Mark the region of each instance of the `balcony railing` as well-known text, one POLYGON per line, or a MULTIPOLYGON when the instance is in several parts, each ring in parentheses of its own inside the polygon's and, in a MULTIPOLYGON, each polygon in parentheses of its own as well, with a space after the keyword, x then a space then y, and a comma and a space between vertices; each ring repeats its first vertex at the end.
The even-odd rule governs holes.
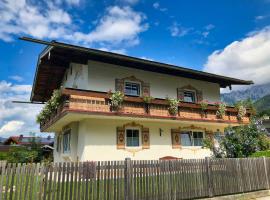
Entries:
POLYGON ((222 118, 217 117, 216 113, 218 109, 216 105, 208 105, 207 109, 206 111, 202 111, 200 104, 190 103, 185 103, 183 102, 179 103, 179 112, 175 115, 171 115, 168 110, 169 106, 165 99, 155 99, 149 104, 145 103, 142 98, 138 97, 125 97, 121 107, 119 110, 115 111, 111 108, 110 103, 109 97, 107 93, 87 91, 78 90, 70 89, 64 89, 62 92, 65 97, 65 100, 55 113, 53 113, 49 119, 40 124, 42 131, 48 127, 53 123, 59 119, 64 113, 71 112, 102 115, 113 116, 121 116, 136 117, 149 118, 164 119, 179 120, 202 121, 210 122, 231 123, 249 123, 250 114, 248 110, 246 115, 240 121, 237 117, 238 112, 236 108, 227 106, 225 116, 222 118))

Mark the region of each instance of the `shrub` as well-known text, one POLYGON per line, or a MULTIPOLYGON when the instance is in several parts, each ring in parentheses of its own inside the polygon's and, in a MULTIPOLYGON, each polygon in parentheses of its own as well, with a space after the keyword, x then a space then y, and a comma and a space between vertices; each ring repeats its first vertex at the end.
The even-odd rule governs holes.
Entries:
POLYGON ((168 110, 171 115, 176 115, 178 112, 178 106, 180 101, 176 99, 172 98, 168 98, 168 96, 166 99, 169 105, 169 106, 168 110))
POLYGON ((238 120, 242 120, 242 119, 246 114, 246 106, 244 102, 242 101, 240 101, 236 103, 235 106, 238 112, 237 116, 238 120))
POLYGON ((270 150, 266 150, 268 151, 258 151, 252 154, 250 157, 270 157, 270 150))

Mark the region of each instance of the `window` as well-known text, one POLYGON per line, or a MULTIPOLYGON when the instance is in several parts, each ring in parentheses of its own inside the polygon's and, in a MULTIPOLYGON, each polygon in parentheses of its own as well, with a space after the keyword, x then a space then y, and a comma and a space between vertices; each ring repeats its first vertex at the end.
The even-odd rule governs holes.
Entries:
POLYGON ((203 132, 193 131, 182 131, 181 134, 181 145, 184 146, 202 146, 203 144, 203 140, 204 136, 203 132))
POLYGON ((140 96, 140 85, 139 83, 129 82, 125 82, 125 93, 126 95, 135 96, 140 96))
POLYGON ((184 91, 184 102, 193 102, 194 103, 196 101, 195 96, 195 92, 191 91, 184 91))
POLYGON ((70 144, 71 130, 67 130, 63 135, 63 153, 67 153, 70 152, 70 144))
POLYGON ((126 129, 126 146, 129 147, 138 147, 140 146, 139 137, 139 129, 126 129))

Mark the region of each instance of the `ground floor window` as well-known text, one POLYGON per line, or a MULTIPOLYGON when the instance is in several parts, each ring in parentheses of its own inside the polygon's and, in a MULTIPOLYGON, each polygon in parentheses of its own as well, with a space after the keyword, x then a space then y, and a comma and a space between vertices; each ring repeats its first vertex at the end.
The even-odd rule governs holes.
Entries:
POLYGON ((184 146, 201 146, 203 145, 204 133, 199 131, 182 131, 180 135, 181 135, 181 145, 184 146))
POLYGON ((127 128, 126 131, 126 146, 129 147, 139 147, 140 145, 140 133, 139 129, 137 129, 127 128))
POLYGON ((71 130, 68 130, 64 132, 63 137, 63 153, 67 153, 70 152, 70 142, 71 134, 71 130))
POLYGON ((61 138, 59 134, 58 134, 56 138, 56 151, 59 152, 61 151, 61 138))

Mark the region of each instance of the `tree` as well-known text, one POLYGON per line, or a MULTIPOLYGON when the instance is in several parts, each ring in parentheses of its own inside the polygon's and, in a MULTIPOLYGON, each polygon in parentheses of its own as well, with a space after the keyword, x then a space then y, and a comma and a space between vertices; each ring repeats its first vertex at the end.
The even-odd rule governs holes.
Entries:
POLYGON ((205 139, 204 146, 209 148, 212 150, 215 157, 220 157, 237 158, 248 157, 252 154, 257 151, 261 151, 270 149, 270 141, 268 137, 265 129, 262 125, 262 119, 253 119, 249 125, 245 125, 236 127, 228 127, 225 131, 225 136, 221 140, 218 147, 214 145, 213 141, 209 139, 205 139))

